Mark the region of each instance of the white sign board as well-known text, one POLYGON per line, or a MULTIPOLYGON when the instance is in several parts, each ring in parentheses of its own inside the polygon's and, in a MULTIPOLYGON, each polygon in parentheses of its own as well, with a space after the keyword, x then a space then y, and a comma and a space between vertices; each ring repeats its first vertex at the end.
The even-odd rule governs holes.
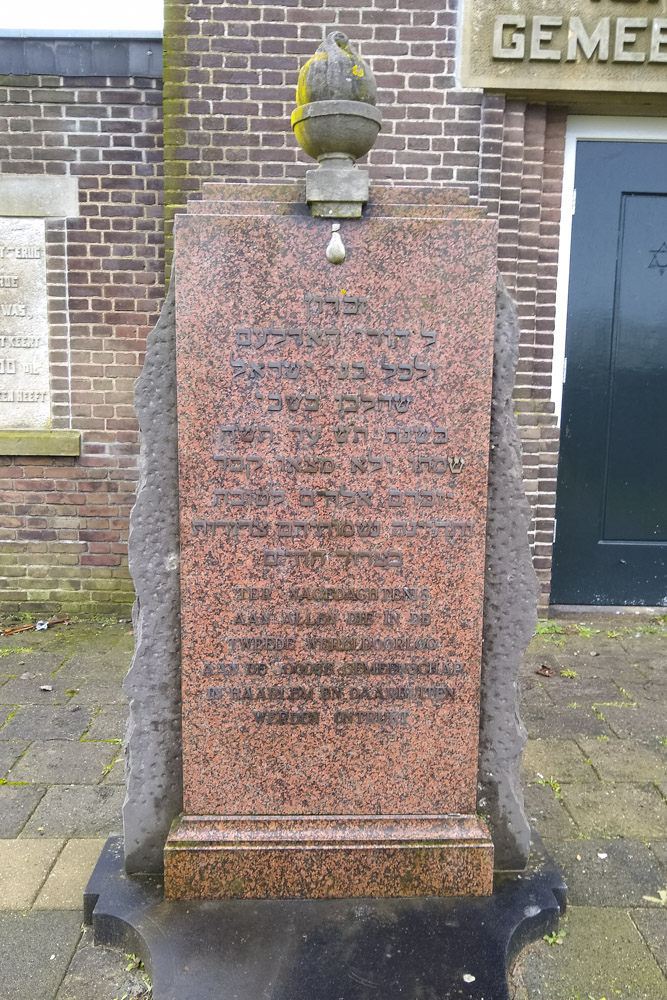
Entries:
POLYGON ((45 222, 39 219, 0 218, 0 429, 47 429, 51 422, 45 248, 45 222))

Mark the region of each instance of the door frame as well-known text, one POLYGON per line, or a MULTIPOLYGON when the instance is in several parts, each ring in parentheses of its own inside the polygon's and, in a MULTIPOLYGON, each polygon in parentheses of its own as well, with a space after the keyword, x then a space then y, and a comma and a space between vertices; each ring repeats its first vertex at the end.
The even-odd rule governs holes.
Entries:
POLYGON ((577 141, 584 140, 639 142, 667 142, 667 118, 600 116, 580 116, 574 115, 567 118, 560 225, 553 358, 551 384, 551 398, 554 403, 558 427, 561 423, 564 367, 565 363, 570 264, 577 141))

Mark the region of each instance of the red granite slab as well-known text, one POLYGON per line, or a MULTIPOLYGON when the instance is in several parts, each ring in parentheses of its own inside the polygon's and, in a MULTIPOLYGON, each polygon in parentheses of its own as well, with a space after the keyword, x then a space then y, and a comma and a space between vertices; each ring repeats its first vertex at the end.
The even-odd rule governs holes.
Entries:
MULTIPOLYGON (((269 213, 276 215, 299 215, 311 217, 306 203, 298 204, 289 201, 265 202, 250 200, 221 200, 206 199, 201 201, 190 203, 189 213, 194 215, 209 214, 261 215, 269 213)), ((393 216, 402 217, 416 214, 423 215, 423 207, 415 203, 387 204, 382 201, 370 200, 364 211, 364 218, 393 216)), ((478 206, 450 204, 436 204, 429 207, 429 218, 485 218, 485 211, 478 206)))
POLYGON ((332 223, 305 217, 192 215, 178 218, 176 233, 178 403, 181 525, 184 817, 171 834, 165 857, 167 894, 176 899, 196 895, 393 895, 491 892, 492 846, 475 815, 487 469, 496 263, 494 223, 473 219, 371 218, 341 223, 347 257, 341 266, 325 259, 332 223), (258 843, 257 830, 271 817, 271 837, 258 843), (372 819, 372 837, 358 833, 372 819))
MULTIPOLYGON (((393 206, 404 204, 412 204, 430 208, 436 205, 466 205, 469 200, 469 192, 467 188, 446 187, 430 187, 411 185, 396 186, 392 185, 372 184, 369 203, 393 206)), ((292 203, 296 200, 303 204, 305 199, 305 183, 276 184, 254 183, 226 183, 208 181, 203 184, 203 200, 234 200, 287 202, 292 203)))

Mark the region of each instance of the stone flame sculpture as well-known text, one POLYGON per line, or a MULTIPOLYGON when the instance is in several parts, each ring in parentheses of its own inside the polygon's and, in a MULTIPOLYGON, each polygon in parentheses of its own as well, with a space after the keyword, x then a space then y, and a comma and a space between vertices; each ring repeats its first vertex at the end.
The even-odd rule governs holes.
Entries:
POLYGON ((351 47, 347 37, 343 32, 337 31, 329 34, 300 72, 296 94, 297 106, 290 119, 297 141, 308 155, 318 160, 319 166, 306 173, 306 197, 314 217, 349 218, 359 217, 369 195, 368 172, 355 167, 355 162, 372 148, 381 127, 382 116, 375 106, 376 86, 373 74, 369 67, 351 47))

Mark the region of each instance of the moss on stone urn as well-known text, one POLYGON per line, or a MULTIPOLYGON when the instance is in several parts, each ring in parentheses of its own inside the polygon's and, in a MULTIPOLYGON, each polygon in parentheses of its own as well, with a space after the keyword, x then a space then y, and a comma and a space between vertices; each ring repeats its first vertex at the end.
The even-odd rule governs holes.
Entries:
POLYGON ((318 160, 319 168, 306 173, 306 196, 314 215, 329 217, 358 217, 368 197, 368 174, 354 167, 354 162, 372 148, 381 126, 382 116, 375 106, 377 91, 372 71, 351 46, 346 35, 339 31, 329 34, 300 72, 297 89, 297 107, 290 118, 297 141, 308 155, 318 160))

